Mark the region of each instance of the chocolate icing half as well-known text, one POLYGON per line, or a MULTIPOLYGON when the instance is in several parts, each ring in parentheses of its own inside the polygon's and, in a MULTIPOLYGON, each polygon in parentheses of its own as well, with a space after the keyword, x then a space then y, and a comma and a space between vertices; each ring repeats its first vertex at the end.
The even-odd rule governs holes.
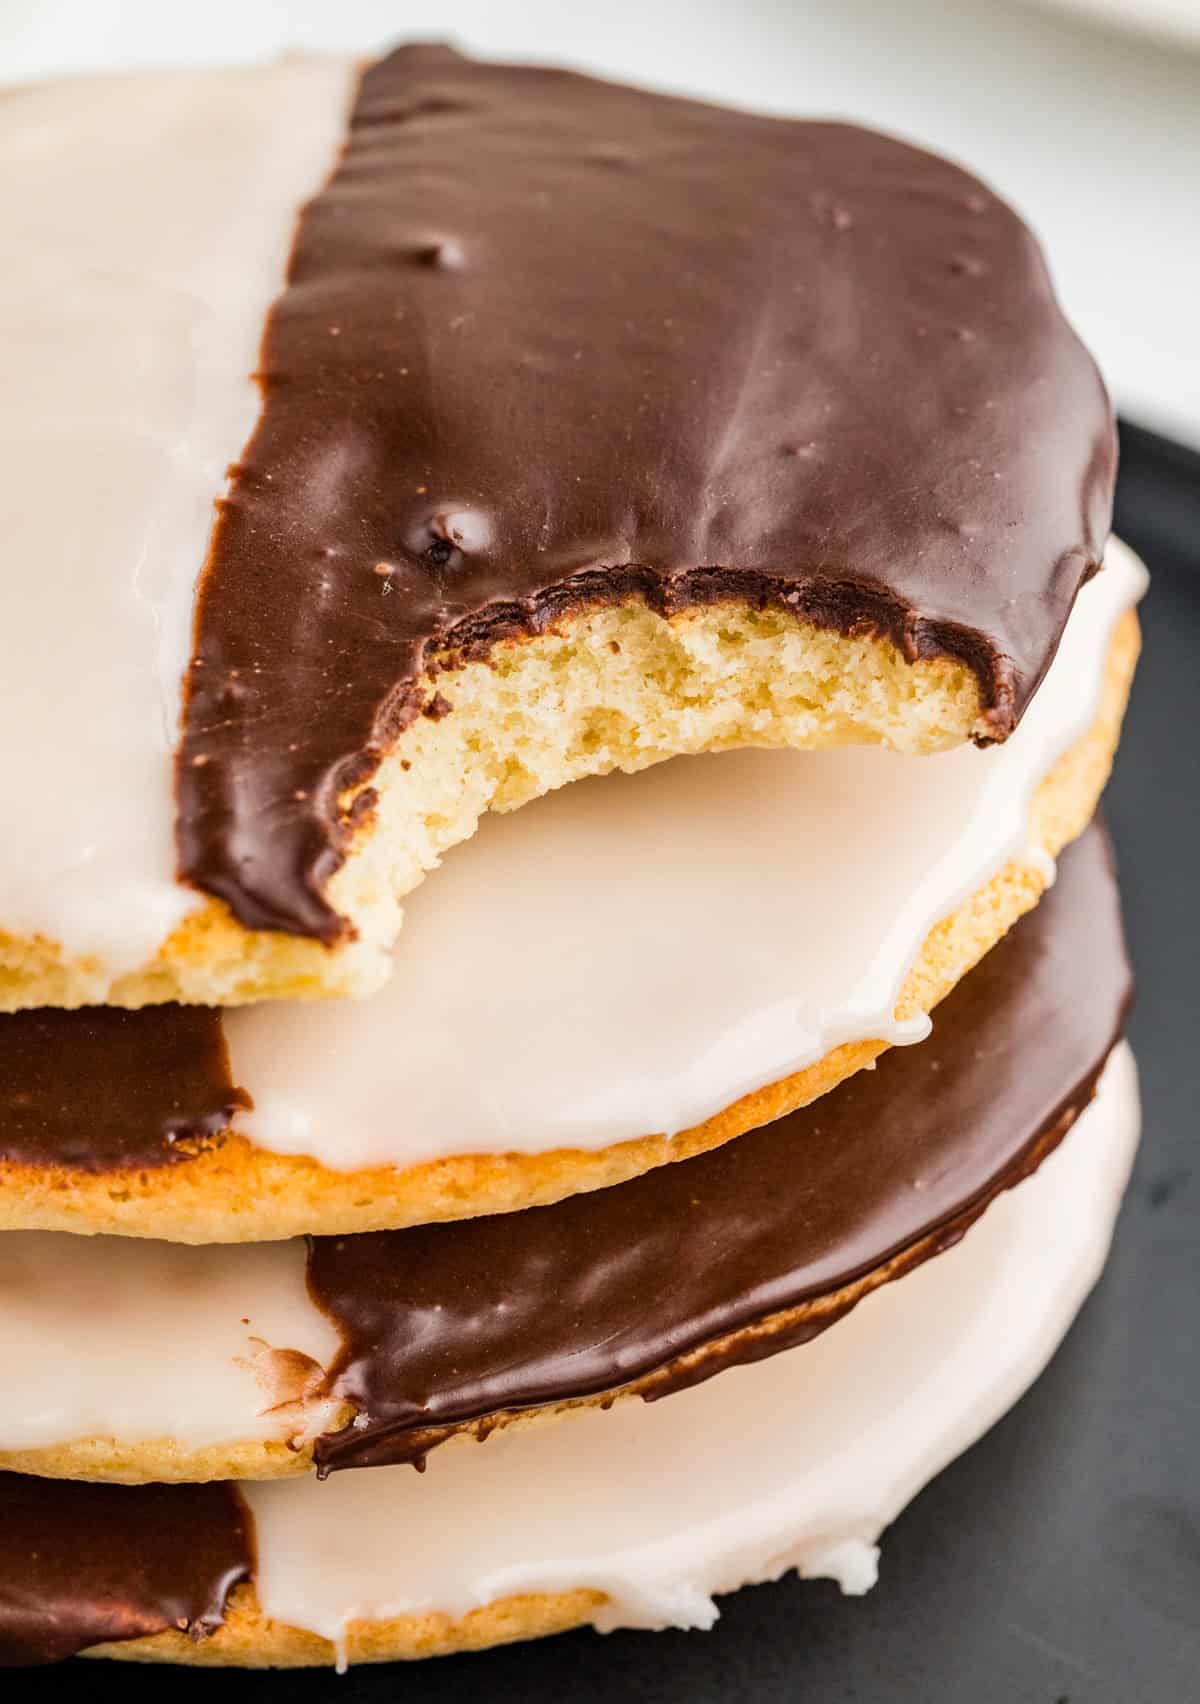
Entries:
POLYGON ((234 1109, 250 1105, 249 1097, 232 1083, 219 1010, 166 1005, 135 1011, 98 1007, 69 1011, 45 1008, 0 1017, 0 1160, 20 1164, 64 1167, 93 1173, 168 1164, 190 1157, 205 1140, 228 1128, 234 1109))
POLYGON ((453 713, 452 676, 437 693, 421 679, 445 655, 483 657, 498 640, 540 632, 571 610, 636 598, 663 612, 730 599, 779 607, 833 629, 888 633, 910 658, 951 654, 977 672, 992 738, 1007 735, 1051 660, 1078 584, 1096 565, 1109 525, 1115 450, 1109 406, 1094 365, 1061 316, 1033 236, 995 195, 949 162, 854 126, 759 117, 540 68, 476 64, 441 46, 401 48, 363 74, 333 177, 301 214, 284 291, 269 315, 261 357, 262 416, 232 475, 201 584, 178 776, 181 874, 229 903, 243 924, 336 941, 349 931, 324 894, 348 842, 340 802, 415 715, 453 713))
POLYGON ((199 1638, 220 1623, 229 1591, 251 1573, 252 1557, 247 1521, 235 1489, 226 1484, 122 1486, 51 1480, 0 1472, 0 1667, 56 1662, 104 1641, 125 1641, 174 1629, 199 1638))
POLYGON ((654 1397, 817 1334, 855 1303, 866 1275, 893 1277, 953 1242, 999 1191, 1022 1178, 1053 1147, 1091 1096, 1097 1075, 1122 1025, 1131 987, 1110 853, 1103 831, 1094 826, 1063 858, 1056 886, 937 1010, 932 1038, 914 1048, 899 1048, 808 1107, 700 1157, 657 1169, 623 1185, 517 1213, 387 1233, 312 1240, 309 1267, 310 1290, 344 1335, 332 1387, 360 1410, 352 1426, 317 1441, 321 1469, 419 1459, 445 1436, 508 1412, 598 1395, 634 1385, 654 1397))

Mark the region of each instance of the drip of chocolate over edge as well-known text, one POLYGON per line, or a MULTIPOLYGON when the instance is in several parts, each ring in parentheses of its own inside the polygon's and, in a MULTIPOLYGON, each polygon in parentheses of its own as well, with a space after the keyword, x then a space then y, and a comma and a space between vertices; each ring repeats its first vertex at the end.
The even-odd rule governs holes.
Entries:
POLYGON ((1131 986, 1109 849, 1102 830, 1094 826, 1064 855, 1056 885, 936 1010, 932 1037, 914 1048, 899 1048, 804 1109, 697 1158, 666 1165, 625 1184, 514 1214, 311 1242, 309 1288, 344 1336, 332 1387, 360 1411, 354 1425, 316 1444, 321 1469, 417 1460, 454 1430, 513 1410, 593 1396, 644 1380, 642 1394, 659 1397, 720 1370, 806 1340, 833 1323, 857 1298, 837 1294, 898 1255, 891 1277, 950 1245, 1001 1190, 1021 1180, 1059 1140, 1084 1105, 1123 1022, 1131 986), (764 1335, 755 1328, 808 1302, 818 1304, 764 1335))
POLYGON ((252 1559, 244 1511, 233 1487, 224 1484, 124 1486, 53 1480, 0 1472, 0 1667, 56 1662, 102 1642, 130 1640, 175 1629, 199 1638, 220 1623, 229 1591, 251 1573, 252 1559))
MULTIPOLYGON (((1115 449, 1109 405, 1093 364, 1061 316, 1032 235, 992 192, 946 161, 854 126, 763 118, 544 69, 479 64, 427 45, 397 51, 364 73, 334 175, 300 216, 285 287, 268 318, 261 358, 262 415, 232 477, 201 584, 178 776, 180 869, 186 880, 227 901, 243 924, 337 941, 348 929, 324 896, 348 840, 338 796, 370 777, 384 749, 427 704, 421 679, 433 651, 482 658, 497 641, 538 632, 571 610, 637 598, 664 612, 735 599, 835 628, 890 634, 910 657, 957 656, 977 673, 992 736, 1008 734, 1050 662, 1078 586, 1097 563, 1109 525, 1115 449)), ((429 711, 453 711, 453 676, 429 711)))

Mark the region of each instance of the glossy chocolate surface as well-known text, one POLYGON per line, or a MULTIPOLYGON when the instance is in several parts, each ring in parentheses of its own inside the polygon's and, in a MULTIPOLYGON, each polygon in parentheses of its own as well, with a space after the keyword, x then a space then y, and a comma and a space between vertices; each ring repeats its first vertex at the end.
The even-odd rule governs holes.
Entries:
POLYGON ((228 1128, 234 1108, 249 1105, 249 1097, 232 1083, 219 1010, 166 1005, 131 1011, 96 1006, 72 1011, 44 1008, 0 1017, 0 1160, 17 1164, 65 1168, 94 1173, 167 1165, 189 1158, 205 1140, 228 1128))
POLYGON ((1097 826, 1063 856, 1056 886, 937 1010, 930 1040, 895 1050, 812 1105, 697 1158, 659 1168, 625 1184, 523 1212, 392 1232, 312 1241, 310 1290, 342 1330, 346 1342, 333 1385, 361 1411, 354 1426, 317 1442, 318 1463, 326 1468, 418 1459, 451 1431, 509 1411, 598 1395, 646 1379, 652 1397, 812 1336, 833 1322, 857 1298, 845 1290, 899 1255, 891 1277, 952 1242, 1000 1190, 1020 1180, 1054 1145, 1091 1096, 1096 1077, 1122 1026, 1131 983, 1107 839, 1097 826))
POLYGON ((453 674, 423 685, 431 658, 485 656, 498 640, 536 633, 573 609, 636 598, 664 612, 731 599, 782 608, 829 628, 886 632, 913 658, 951 654, 977 672, 993 738, 1007 735, 1051 659, 1078 585, 1095 567, 1108 530, 1115 455, 1109 406, 1095 367, 1061 316, 1031 233, 989 190, 948 162, 855 126, 759 117, 544 69, 477 64, 439 46, 402 48, 364 72, 341 161, 299 220, 287 283, 267 323, 261 360, 262 416, 233 474, 202 583, 179 775, 178 846, 183 877, 229 903, 242 923, 336 941, 348 932, 324 891, 348 844, 340 802, 414 716, 453 713, 453 674))
POLYGON ((52 1663, 104 1641, 125 1641, 176 1629, 199 1639, 220 1622, 229 1590, 251 1574, 252 1559, 245 1515, 235 1490, 225 1484, 120 1486, 53 1480, 0 1472, 0 1667, 52 1663))

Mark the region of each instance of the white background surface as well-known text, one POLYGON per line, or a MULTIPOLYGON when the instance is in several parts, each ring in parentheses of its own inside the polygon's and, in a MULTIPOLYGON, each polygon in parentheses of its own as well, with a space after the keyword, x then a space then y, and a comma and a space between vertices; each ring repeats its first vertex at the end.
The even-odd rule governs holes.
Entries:
POLYGON ((370 49, 406 35, 448 36, 482 53, 563 61, 667 88, 707 94, 772 110, 859 118, 937 146, 978 170, 1013 200, 1043 236, 1066 308, 1101 360, 1119 406, 1138 422, 1200 444, 1200 56, 1178 42, 1099 27, 1086 18, 1006 0, 553 0, 151 0, 0 0, 0 76, 5 82, 89 67, 262 57, 290 46, 370 49))

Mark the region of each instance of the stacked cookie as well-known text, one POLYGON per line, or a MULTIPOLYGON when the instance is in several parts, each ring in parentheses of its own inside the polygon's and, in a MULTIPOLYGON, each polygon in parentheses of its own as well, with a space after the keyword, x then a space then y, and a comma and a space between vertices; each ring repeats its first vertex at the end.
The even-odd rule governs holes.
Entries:
POLYGON ((1100 1269, 1137 1137, 1137 1082, 1120 1038, 1129 989, 1113 867, 1096 811, 1136 661, 1142 566, 1108 535, 1115 445, 1103 384, 1059 312, 1032 237, 994 194, 946 162, 852 126, 760 118, 541 69, 486 66, 425 46, 361 67, 328 62, 61 85, 12 96, 5 108, 9 321, 24 328, 6 401, 14 541, 0 585, 6 817, 0 875, 0 1333, 12 1375, 0 1403, 0 1653, 17 1662, 88 1653, 202 1663, 338 1662, 433 1654, 577 1625, 709 1625, 717 1593, 794 1568, 868 1588, 882 1528, 1037 1376, 1100 1269))

